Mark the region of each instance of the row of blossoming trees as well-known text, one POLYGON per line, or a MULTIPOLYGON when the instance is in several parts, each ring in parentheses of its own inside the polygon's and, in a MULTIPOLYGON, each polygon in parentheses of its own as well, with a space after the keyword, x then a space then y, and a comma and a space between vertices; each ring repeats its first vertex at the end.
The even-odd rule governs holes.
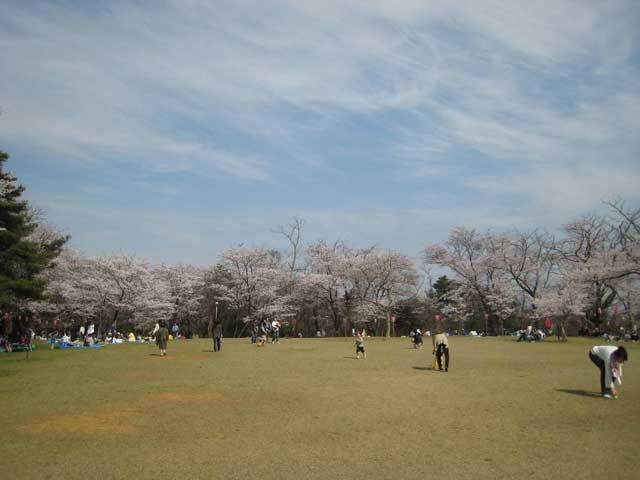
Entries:
POLYGON ((280 252, 262 247, 234 247, 223 252, 218 263, 208 269, 185 265, 151 265, 142 259, 127 255, 96 257, 86 257, 71 250, 64 250, 52 268, 45 275, 48 284, 46 301, 34 302, 29 306, 45 324, 55 318, 66 328, 93 320, 102 331, 115 323, 143 331, 150 329, 158 319, 179 322, 183 332, 206 334, 217 317, 224 322, 227 335, 242 335, 247 333, 253 322, 277 318, 291 330, 306 332, 324 331, 328 334, 344 334, 355 324, 367 321, 377 325, 379 320, 386 319, 399 303, 418 296, 418 276, 411 261, 404 254, 374 248, 356 249, 340 244, 329 245, 321 242, 307 247, 303 265, 295 268, 280 252))
POLYGON ((86 321, 95 321, 100 331, 116 323, 118 329, 149 330, 157 320, 177 321, 185 333, 205 335, 215 320, 223 321, 226 335, 246 335, 255 321, 278 318, 289 332, 308 335, 323 330, 329 335, 351 334, 351 328, 361 328, 365 323, 372 334, 390 335, 396 325, 403 333, 412 327, 433 328, 433 317, 440 314, 444 327, 455 329, 475 328, 492 332, 523 325, 534 319, 552 317, 561 330, 568 319, 579 319, 582 324, 606 329, 610 321, 633 323, 637 314, 640 272, 639 229, 640 210, 628 209, 623 202, 611 202, 607 216, 589 215, 568 224, 559 238, 540 231, 500 233, 482 232, 462 227, 453 229, 445 243, 425 247, 420 275, 416 264, 405 254, 376 247, 355 247, 340 243, 317 242, 303 247, 301 242, 302 220, 280 229, 292 246, 287 253, 267 248, 240 246, 227 249, 220 255, 219 262, 207 269, 188 265, 154 265, 130 255, 87 257, 66 248, 45 275, 48 287, 46 300, 32 303, 30 308, 45 325, 53 318, 70 328, 86 321), (431 288, 428 273, 435 265, 445 269, 453 278, 444 289, 431 288))
POLYGON ((450 295, 450 301, 446 303, 445 310, 461 319, 471 316, 479 309, 483 310, 488 329, 495 331, 516 315, 525 323, 544 317, 553 317, 561 333, 568 319, 582 318, 582 326, 612 329, 611 321, 621 324, 634 324, 638 313, 638 295, 640 291, 640 209, 628 209, 622 201, 608 203, 609 214, 605 216, 593 215, 585 216, 566 225, 562 236, 556 237, 540 231, 503 233, 482 233, 465 228, 454 228, 445 244, 426 247, 425 263, 449 267, 455 273, 459 283, 450 295))

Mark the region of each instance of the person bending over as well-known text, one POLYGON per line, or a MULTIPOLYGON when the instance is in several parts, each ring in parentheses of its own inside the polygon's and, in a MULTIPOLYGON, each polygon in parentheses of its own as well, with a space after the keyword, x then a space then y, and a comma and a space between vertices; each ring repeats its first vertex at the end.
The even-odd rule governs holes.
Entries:
POLYGON ((621 346, 613 346, 607 345, 605 346, 593 346, 589 353, 589 359, 600 369, 600 379, 601 395, 606 399, 618 398, 618 392, 616 386, 622 384, 622 364, 627 361, 628 357, 626 349, 621 346))
POLYGON ((443 333, 438 332, 432 337, 433 341, 433 351, 432 353, 436 355, 438 370, 443 371, 442 358, 444 354, 444 371, 448 373, 450 355, 449 357, 449 348, 447 336, 443 333))

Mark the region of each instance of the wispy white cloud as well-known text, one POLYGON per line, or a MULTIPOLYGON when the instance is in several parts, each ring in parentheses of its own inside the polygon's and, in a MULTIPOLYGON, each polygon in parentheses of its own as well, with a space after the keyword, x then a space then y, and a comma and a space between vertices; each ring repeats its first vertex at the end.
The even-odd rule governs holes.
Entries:
MULTIPOLYGON (((637 199, 640 108, 639 43, 640 6, 630 1, 600 2, 403 1, 394 3, 380 0, 334 1, 221 2, 172 0, 149 5, 115 1, 100 7, 91 4, 7 2, 0 17, 0 106, 0 139, 7 145, 28 145, 43 153, 41 164, 107 170, 113 165, 144 174, 239 180, 238 189, 296 183, 300 178, 349 177, 354 188, 365 180, 379 182, 372 190, 387 188, 392 175, 399 197, 416 202, 417 210, 431 201, 413 191, 425 185, 436 198, 449 197, 461 207, 436 212, 444 217, 474 220, 464 209, 484 209, 487 217, 516 223, 554 205, 560 217, 588 207, 615 192, 637 199), (517 197, 523 207, 512 217, 500 204, 517 197), (371 163, 385 172, 373 178, 371 163)), ((414 205, 384 206, 377 196, 370 201, 388 216, 383 219, 358 208, 344 218, 312 212, 328 231, 368 231, 372 238, 386 235, 381 225, 415 225, 414 205)), ((88 179, 83 194, 104 195, 133 189, 175 196, 177 188, 137 177, 117 188, 88 179)), ((306 190, 295 190, 296 208, 305 208, 306 190)), ((247 205, 247 215, 259 217, 260 204, 247 205)), ((242 231, 232 223, 225 236, 242 231)))

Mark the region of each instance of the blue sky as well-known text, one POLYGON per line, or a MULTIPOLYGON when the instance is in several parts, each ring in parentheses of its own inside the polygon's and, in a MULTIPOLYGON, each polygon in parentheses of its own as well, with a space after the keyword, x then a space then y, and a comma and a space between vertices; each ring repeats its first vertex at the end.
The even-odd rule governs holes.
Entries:
POLYGON ((453 225, 498 229, 541 227, 555 229, 570 218, 600 208, 602 200, 618 195, 636 205, 640 199, 640 2, 364 1, 275 1, 269 2, 176 0, 160 2, 66 2, 4 1, 0 16, 0 148, 12 154, 9 166, 27 187, 27 199, 44 210, 50 221, 72 236, 72 246, 88 254, 132 252, 156 262, 210 264, 224 248, 241 243, 280 246, 284 243, 270 230, 296 216, 306 219, 305 241, 341 239, 357 245, 377 244, 416 256, 424 244, 443 241, 453 225))

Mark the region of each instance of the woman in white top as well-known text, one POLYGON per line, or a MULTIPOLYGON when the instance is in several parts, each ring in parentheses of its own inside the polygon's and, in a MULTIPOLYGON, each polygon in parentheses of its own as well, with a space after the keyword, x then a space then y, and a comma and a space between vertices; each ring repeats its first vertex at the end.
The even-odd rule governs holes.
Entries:
POLYGON ((589 353, 589 357, 594 364, 600 369, 600 379, 601 393, 604 398, 617 398, 618 393, 615 384, 622 384, 622 365, 628 358, 627 352, 625 348, 621 346, 594 346, 589 353))

